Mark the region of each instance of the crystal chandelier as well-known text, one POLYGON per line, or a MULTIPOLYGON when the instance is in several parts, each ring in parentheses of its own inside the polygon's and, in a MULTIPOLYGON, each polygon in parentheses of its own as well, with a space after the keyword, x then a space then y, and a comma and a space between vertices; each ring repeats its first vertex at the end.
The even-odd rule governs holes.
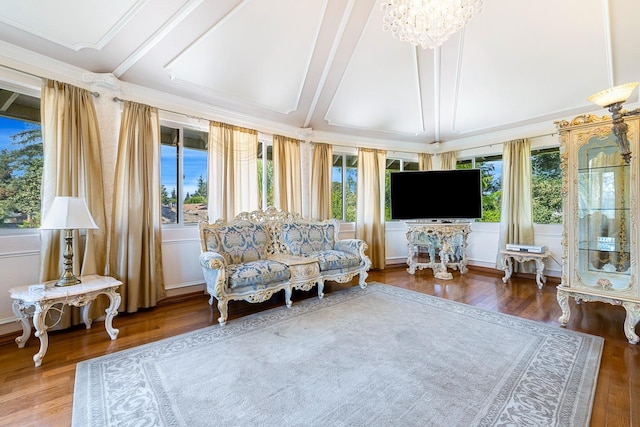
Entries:
POLYGON ((383 30, 392 32, 393 36, 401 40, 409 42, 413 45, 432 49, 439 46, 448 39, 450 35, 460 30, 476 15, 482 10, 484 0, 384 0, 380 7, 384 14, 383 21, 383 30))

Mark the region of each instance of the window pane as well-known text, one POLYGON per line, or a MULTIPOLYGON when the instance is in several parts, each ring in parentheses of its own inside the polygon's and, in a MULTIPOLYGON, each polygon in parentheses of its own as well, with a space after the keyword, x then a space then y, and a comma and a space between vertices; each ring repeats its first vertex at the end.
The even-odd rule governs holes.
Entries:
POLYGON ((417 162, 404 161, 403 164, 403 171, 418 171, 419 169, 419 163, 417 162))
POLYGON ((390 176, 392 172, 399 172, 401 169, 401 161, 397 159, 387 159, 387 166, 385 172, 385 221, 391 221, 391 209, 390 205, 391 201, 390 192, 390 176))
POLYGON ((165 126, 161 126, 161 149, 160 156, 162 212, 162 220, 163 224, 174 224, 178 223, 177 204, 179 192, 178 181, 178 154, 179 130, 171 128, 165 126))
POLYGON ((261 210, 274 205, 273 172, 272 149, 272 145, 268 144, 265 142, 259 142, 258 147, 258 175, 259 197, 259 206, 261 210), (267 161, 263 163, 263 145, 266 149, 266 153, 267 161), (264 166, 266 163, 266 171, 264 171, 264 166), (266 193, 266 199, 265 196, 265 191, 266 193))
POLYGON ((184 128, 183 155, 183 188, 185 196, 183 204, 183 224, 196 224, 200 221, 205 221, 208 219, 207 208, 207 148, 208 134, 202 131, 184 128))
POLYGON ((346 173, 345 188, 345 208, 346 212, 344 220, 348 222, 355 222, 357 217, 356 213, 357 205, 357 156, 346 156, 346 162, 345 169, 346 173))
POLYGON ((482 198, 483 206, 483 216, 480 222, 500 222, 501 208, 501 196, 502 192, 501 188, 502 172, 502 156, 491 156, 493 157, 477 158, 475 163, 477 168, 481 169, 482 179, 482 188, 483 194, 482 198))
POLYGON ((343 218, 343 176, 342 178, 343 170, 343 155, 333 155, 332 177, 331 206, 331 218, 342 220, 343 218))
POLYGON ((558 224, 562 223, 562 207, 560 157, 558 148, 552 149, 533 151, 531 156, 532 168, 532 181, 533 215, 534 223, 545 224, 558 224))
POLYGON ((6 100, 0 117, 0 228, 5 229, 30 228, 38 228, 40 224, 40 217, 41 201, 40 196, 43 162, 43 154, 40 123, 40 99, 4 90, 0 90, 0 97, 6 100))
POLYGON ((461 160, 457 161, 456 165, 456 169, 471 169, 472 167, 472 160, 470 159, 466 159, 468 160, 461 160))

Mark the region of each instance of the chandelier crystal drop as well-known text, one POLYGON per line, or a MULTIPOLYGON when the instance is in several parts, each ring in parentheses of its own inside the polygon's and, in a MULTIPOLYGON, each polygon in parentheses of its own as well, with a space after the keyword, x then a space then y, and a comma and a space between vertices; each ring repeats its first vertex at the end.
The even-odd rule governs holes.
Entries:
POLYGON ((448 39, 450 35, 460 30, 476 15, 482 10, 484 0, 384 0, 380 6, 384 14, 383 21, 383 31, 391 31, 393 36, 403 41, 407 41, 413 45, 432 49, 439 46, 448 39))

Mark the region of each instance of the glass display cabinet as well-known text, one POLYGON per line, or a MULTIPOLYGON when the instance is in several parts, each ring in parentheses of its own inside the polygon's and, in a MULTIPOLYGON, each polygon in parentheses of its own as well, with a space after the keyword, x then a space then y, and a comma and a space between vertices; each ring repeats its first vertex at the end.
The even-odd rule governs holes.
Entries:
POLYGON ((555 123, 560 131, 562 182, 562 188, 564 203, 562 273, 561 282, 557 289, 557 299, 562 309, 561 324, 566 326, 570 316, 569 298, 573 297, 578 303, 596 301, 623 306, 627 312, 623 330, 629 342, 636 345, 640 340, 634 329, 640 319, 640 299, 637 258, 638 250, 637 226, 638 210, 638 138, 638 117, 625 120, 629 127, 628 136, 632 150, 632 157, 629 164, 621 157, 616 137, 611 133, 611 119, 590 115, 577 116, 570 122, 564 121, 555 123))

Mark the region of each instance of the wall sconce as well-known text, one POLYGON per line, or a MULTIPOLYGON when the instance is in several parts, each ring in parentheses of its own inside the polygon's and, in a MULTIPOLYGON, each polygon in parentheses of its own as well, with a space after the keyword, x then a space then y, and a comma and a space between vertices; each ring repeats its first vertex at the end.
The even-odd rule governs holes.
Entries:
POLYGON ((58 286, 66 286, 79 284, 82 281, 73 274, 73 267, 72 230, 77 229, 97 229, 98 227, 94 221, 89 211, 88 207, 84 198, 74 197, 55 197, 45 219, 42 223, 40 229, 65 230, 65 239, 66 247, 63 255, 64 259, 64 270, 60 278, 55 285, 58 286))
POLYGON ((620 152, 626 163, 630 163, 631 153, 629 143, 627 136, 628 126, 624 121, 624 117, 631 116, 640 115, 640 108, 630 111, 622 110, 622 105, 629 97, 633 91, 638 86, 639 82, 632 82, 601 91, 588 97, 587 99, 603 108, 607 108, 612 113, 612 131, 616 137, 620 148, 620 152))

